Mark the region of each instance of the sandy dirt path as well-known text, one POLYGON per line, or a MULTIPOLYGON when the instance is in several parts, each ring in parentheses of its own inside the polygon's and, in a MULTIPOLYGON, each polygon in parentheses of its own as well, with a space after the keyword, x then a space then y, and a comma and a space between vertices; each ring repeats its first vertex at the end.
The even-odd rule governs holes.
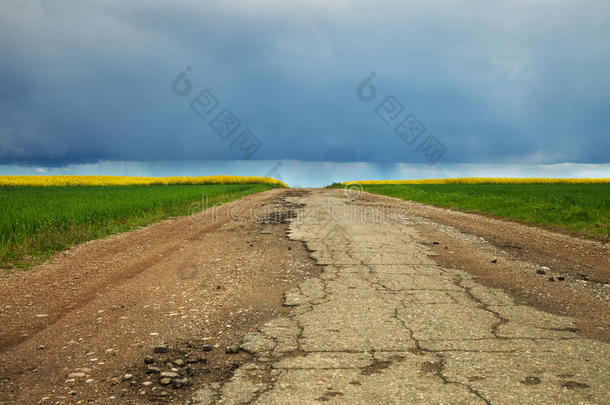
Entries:
MULTIPOLYGON (((522 303, 503 290, 485 284, 496 283, 514 291, 527 291, 528 285, 518 288, 527 277, 536 281, 541 264, 529 263, 532 267, 511 285, 503 278, 488 277, 478 281, 481 268, 471 272, 457 267, 469 263, 458 259, 451 265, 441 263, 445 259, 433 250, 433 245, 454 252, 433 238, 441 236, 463 244, 458 248, 467 250, 464 255, 493 257, 484 271, 497 273, 526 264, 524 259, 499 250, 483 238, 445 224, 456 218, 432 220, 424 208, 368 195, 345 195, 339 190, 317 190, 305 196, 293 197, 288 200, 305 206, 290 226, 290 237, 305 242, 313 257, 324 269, 320 276, 309 279, 284 294, 284 304, 294 309, 287 315, 275 318, 257 332, 247 334, 240 345, 241 350, 254 354, 254 358, 236 370, 228 381, 204 386, 191 399, 191 403, 278 404, 466 403, 496 404, 553 403, 609 403, 610 398, 607 387, 610 380, 610 344, 591 335, 591 330, 580 330, 576 318, 553 314, 522 303)), ((602 319, 608 316, 606 296, 599 292, 607 275, 607 257, 600 256, 603 260, 589 270, 598 284, 572 293, 597 300, 602 319)), ((558 238, 566 241, 565 251, 577 246, 592 257, 607 247, 549 233, 547 243, 558 238)), ((561 289, 548 295, 547 304, 562 300, 562 294, 577 287, 571 280, 562 280, 561 289)), ((571 262, 592 263, 596 258, 570 257, 571 262)), ((545 238, 545 231, 524 229, 529 234, 545 238)), ((552 284, 545 273, 545 285, 552 284)))
POLYGON ((194 216, 168 220, 137 230, 86 243, 58 255, 43 265, 24 271, 17 271, 0 279, 0 403, 121 403, 182 402, 196 385, 222 379, 247 357, 245 353, 227 354, 225 349, 237 343, 245 333, 258 328, 266 321, 287 311, 281 304, 282 292, 319 273, 302 244, 286 238, 286 219, 293 215, 293 206, 283 198, 294 191, 273 190, 244 198, 194 216))

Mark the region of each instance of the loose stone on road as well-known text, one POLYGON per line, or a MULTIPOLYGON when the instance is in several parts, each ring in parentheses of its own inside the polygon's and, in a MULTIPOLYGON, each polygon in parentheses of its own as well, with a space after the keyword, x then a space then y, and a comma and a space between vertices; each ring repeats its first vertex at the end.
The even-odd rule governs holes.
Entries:
POLYGON ((489 288, 477 283, 469 273, 437 265, 425 240, 409 223, 408 216, 383 213, 381 204, 363 202, 338 190, 316 190, 304 195, 288 197, 288 201, 304 205, 290 226, 290 238, 304 242, 317 262, 325 266, 320 277, 310 279, 285 293, 285 305, 294 308, 288 315, 274 319, 263 326, 260 331, 246 335, 240 349, 254 354, 253 360, 236 370, 232 378, 223 384, 213 384, 200 388, 189 402, 199 404, 286 404, 335 403, 358 404, 385 403, 515 403, 610 403, 607 386, 610 379, 608 343, 578 336, 574 319, 550 314, 515 302, 501 290, 489 288))

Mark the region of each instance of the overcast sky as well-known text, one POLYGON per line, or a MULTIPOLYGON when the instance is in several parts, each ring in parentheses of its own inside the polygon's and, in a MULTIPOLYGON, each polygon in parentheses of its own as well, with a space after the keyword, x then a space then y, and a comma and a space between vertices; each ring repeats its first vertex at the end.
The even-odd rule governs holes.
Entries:
POLYGON ((108 161, 158 161, 291 160, 385 164, 430 162, 428 140, 437 141, 438 163, 551 164, 569 162, 596 164, 610 162, 610 2, 606 0, 516 0, 336 1, 318 0, 164 1, 0 0, 0 164, 52 167, 108 161), (218 133, 210 124, 222 111, 230 111, 240 124, 232 133, 218 133), (402 139, 395 128, 411 113, 425 129, 402 139), (373 72, 374 99, 368 101, 373 87, 360 84, 373 72), (260 148, 244 148, 243 139, 260 141, 260 148), (212 111, 199 115, 190 104, 206 90, 194 106, 212 111), (189 66, 190 70, 181 78, 175 78, 189 66))

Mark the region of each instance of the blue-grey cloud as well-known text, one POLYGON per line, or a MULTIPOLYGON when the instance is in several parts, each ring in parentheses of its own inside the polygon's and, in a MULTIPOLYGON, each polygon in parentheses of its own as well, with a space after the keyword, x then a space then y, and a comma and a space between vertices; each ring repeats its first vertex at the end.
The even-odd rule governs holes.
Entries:
POLYGON ((605 1, 532 0, 403 2, 246 0, 222 2, 165 1, 131 2, 29 1, 3 0, 0 5, 0 163, 36 163, 54 165, 112 160, 231 160, 243 158, 242 150, 231 144, 237 133, 225 141, 208 126, 216 113, 227 106, 263 143, 252 159, 293 159, 315 161, 426 162, 426 156, 414 145, 407 145, 393 131, 394 124, 385 124, 375 113, 375 107, 390 94, 404 106, 403 114, 412 113, 447 147, 443 162, 555 163, 564 161, 598 163, 610 161, 610 5, 605 1), (213 115, 202 120, 188 104, 202 89, 209 89, 220 103, 213 115), (356 86, 374 70, 377 99, 365 104, 356 97, 356 86), (189 65, 192 93, 182 98, 171 92, 170 82, 189 65))

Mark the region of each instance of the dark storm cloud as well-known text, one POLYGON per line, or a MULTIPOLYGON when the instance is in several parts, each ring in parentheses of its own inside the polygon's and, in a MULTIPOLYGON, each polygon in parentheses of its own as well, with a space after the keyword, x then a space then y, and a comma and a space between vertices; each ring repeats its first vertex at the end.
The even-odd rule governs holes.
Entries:
POLYGON ((108 160, 240 160, 240 150, 216 134, 208 125, 213 117, 203 120, 188 105, 200 90, 208 88, 220 103, 219 109, 227 107, 264 143, 252 159, 281 159, 388 162, 425 162, 425 156, 403 142, 373 111, 387 94, 404 104, 404 113, 413 113, 447 148, 445 162, 551 163, 569 161, 610 162, 610 41, 610 6, 606 1, 518 0, 496 2, 480 1, 429 1, 418 4, 395 1, 317 1, 147 2, 15 1, 0 1, 0 163, 36 163, 51 165, 108 160), (191 67, 192 94, 182 98, 172 93, 169 83, 187 66, 191 67), (369 104, 356 99, 356 86, 374 70, 378 98, 369 104))

